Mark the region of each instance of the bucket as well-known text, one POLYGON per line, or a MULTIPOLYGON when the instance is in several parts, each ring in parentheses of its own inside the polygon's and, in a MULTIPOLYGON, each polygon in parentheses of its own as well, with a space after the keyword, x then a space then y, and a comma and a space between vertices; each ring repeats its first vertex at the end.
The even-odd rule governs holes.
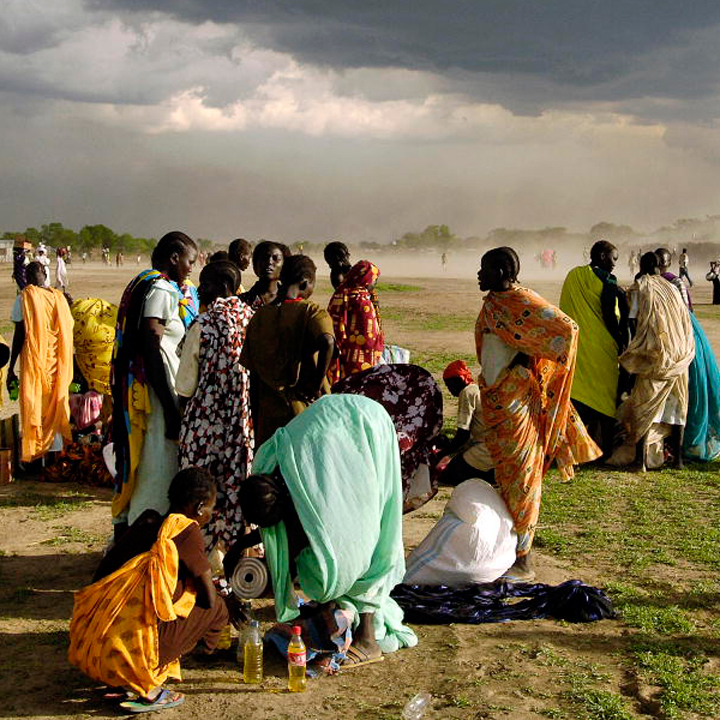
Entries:
POLYGON ((5 485, 13 481, 12 470, 12 459, 13 451, 8 448, 0 448, 0 485, 5 485))

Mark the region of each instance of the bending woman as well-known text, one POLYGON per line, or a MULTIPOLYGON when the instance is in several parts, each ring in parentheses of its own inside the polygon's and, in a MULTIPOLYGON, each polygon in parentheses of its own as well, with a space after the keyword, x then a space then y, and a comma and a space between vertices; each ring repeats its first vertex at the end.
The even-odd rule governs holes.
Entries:
POLYGON ((358 396, 342 395, 322 397, 278 432, 258 450, 251 475, 241 487, 240 500, 246 519, 259 526, 273 583, 277 619, 284 623, 299 615, 293 584, 295 574, 306 597, 320 603, 336 602, 341 608, 355 613, 354 638, 345 663, 350 666, 380 659, 383 653, 418 644, 414 632, 402 624, 403 613, 389 594, 402 579, 405 569, 402 535, 402 496, 398 447, 394 426, 386 411, 375 401, 358 396))
POLYGON ((221 631, 229 620, 225 603, 214 588, 200 529, 211 517, 216 497, 215 486, 210 474, 195 467, 179 472, 172 481, 169 491, 170 513, 164 519, 152 510, 146 511, 103 559, 92 584, 76 593, 70 631, 69 661, 90 677, 114 688, 122 688, 139 694, 139 699, 122 703, 123 708, 132 712, 145 712, 177 706, 185 700, 182 694, 161 688, 168 676, 181 680, 179 658, 201 643, 208 652, 215 648, 221 631))
POLYGON ((381 328, 377 297, 374 289, 381 271, 376 266, 368 261, 362 260, 354 265, 333 295, 328 306, 328 311, 332 319, 339 356, 337 366, 333 372, 332 382, 337 382, 352 374, 378 365, 382 360, 384 345, 384 336, 381 328))
POLYGON ((182 404, 187 403, 181 424, 179 461, 181 468, 196 466, 208 469, 218 482, 218 501, 211 521, 206 528, 209 549, 220 543, 224 551, 242 529, 242 515, 237 497, 241 482, 246 479, 253 456, 253 431, 250 413, 249 386, 249 373, 239 361, 245 338, 245 332, 253 311, 234 294, 240 280, 240 273, 232 261, 221 261, 207 264, 201 272, 199 290, 201 300, 208 308, 190 328, 185 339, 175 387, 182 404))

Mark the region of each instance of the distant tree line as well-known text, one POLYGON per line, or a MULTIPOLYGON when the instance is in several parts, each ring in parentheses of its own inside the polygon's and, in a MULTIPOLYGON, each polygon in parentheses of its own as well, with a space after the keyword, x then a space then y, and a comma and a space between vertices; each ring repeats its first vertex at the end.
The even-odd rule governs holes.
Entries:
MULTIPOLYGON (((42 242, 49 246, 57 248, 70 246, 75 254, 85 252, 92 256, 94 251, 100 252, 102 248, 109 248, 111 253, 123 252, 129 255, 151 253, 157 242, 156 238, 136 237, 126 233, 119 234, 103 224, 83 226, 79 231, 64 227, 62 223, 55 222, 47 224, 43 224, 40 228, 30 227, 22 231, 4 231, 2 239, 14 239, 18 237, 24 237, 35 246, 42 242)), ((213 242, 206 239, 197 239, 200 249, 207 250, 213 248, 213 242)))
MULTIPOLYGON (((539 229, 495 228, 489 231, 485 237, 473 236, 463 238, 453 233, 447 224, 428 225, 421 231, 409 231, 389 242, 363 241, 358 244, 361 249, 383 251, 431 250, 439 252, 467 250, 475 252, 487 247, 507 245, 533 250, 563 246, 570 244, 588 247, 598 239, 606 239, 619 245, 636 248, 662 245, 709 246, 720 241, 720 215, 709 215, 704 218, 681 218, 650 233, 638 232, 628 225, 602 221, 595 224, 586 232, 572 232, 562 226, 551 226, 539 229)), ((112 253, 149 254, 157 242, 156 238, 135 237, 127 233, 119 234, 104 225, 87 225, 77 231, 65 227, 58 221, 36 228, 30 227, 22 231, 5 231, 1 237, 12 239, 22 235, 34 245, 43 242, 52 247, 71 246, 75 253, 87 252, 91 255, 106 246, 112 253)), ((291 244, 292 251, 316 255, 321 254, 324 244, 335 237, 324 241, 297 240, 291 244)), ((201 250, 208 252, 226 244, 199 237, 196 241, 201 250)))

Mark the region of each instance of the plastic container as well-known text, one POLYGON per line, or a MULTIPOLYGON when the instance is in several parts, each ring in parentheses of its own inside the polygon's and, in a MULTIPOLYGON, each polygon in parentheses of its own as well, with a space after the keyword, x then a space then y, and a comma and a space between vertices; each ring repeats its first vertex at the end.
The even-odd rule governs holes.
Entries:
POLYGON ((19 381, 16 379, 10 383, 9 390, 9 398, 12 402, 18 400, 19 394, 19 381))
POLYGON ((220 634, 217 646, 217 650, 227 650, 231 648, 232 642, 232 636, 231 625, 227 624, 223 629, 220 634))
POLYGON ((424 715, 430 704, 432 697, 429 693, 417 693, 405 706, 402 715, 403 720, 420 720, 424 715))
POLYGON ((301 636, 301 626, 293 626, 293 635, 288 646, 288 690, 291 692, 301 692, 305 691, 307 682, 306 675, 306 648, 301 636))
POLYGON ((260 633, 259 622, 251 619, 249 627, 245 635, 243 646, 243 681, 247 684, 257 684, 263 682, 263 642, 260 633))

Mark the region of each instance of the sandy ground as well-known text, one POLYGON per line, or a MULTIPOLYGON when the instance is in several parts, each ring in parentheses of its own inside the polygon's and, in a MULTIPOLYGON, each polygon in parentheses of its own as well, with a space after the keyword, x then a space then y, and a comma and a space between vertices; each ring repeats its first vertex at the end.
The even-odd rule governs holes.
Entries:
MULTIPOLYGON (((167 717, 202 718, 210 717, 295 718, 399 718, 404 703, 418 691, 431 692, 435 700, 426 718, 536 718, 553 713, 559 704, 556 682, 558 667, 533 661, 545 647, 565 654, 577 663, 595 663, 620 688, 625 680, 617 651, 625 629, 620 622, 606 621, 589 625, 570 625, 548 621, 478 626, 415 627, 420 639, 418 647, 387 656, 383 663, 310 682, 309 691, 300 696, 284 693, 285 667, 268 653, 265 684, 260 688, 243 687, 236 663, 230 655, 206 662, 190 659, 185 663, 183 690, 189 699, 181 709, 165 711, 167 717)), ((109 490, 19 481, 0 488, 0 688, 0 717, 65 718, 115 718, 118 711, 102 700, 95 685, 66 663, 66 634, 72 607, 72 592, 88 582, 110 532, 109 490)), ((423 347, 466 355, 473 353, 472 326, 481 299, 470 268, 462 280, 439 275, 401 281, 421 285, 424 293, 396 293, 387 307, 400 317, 416 312, 457 313, 461 327, 414 332, 400 319, 387 319, 386 331, 393 342, 414 348, 423 347)), ((134 265, 122 267, 70 266, 71 292, 76 297, 94 295, 117 301, 125 284, 137 270, 134 265)), ((405 518, 404 535, 407 550, 415 546, 438 519, 450 493, 443 489, 435 500, 405 518)), ((599 570, 582 564, 564 565, 550 557, 538 555, 538 580, 555 584, 573 576, 594 584, 603 582, 599 570)), ((7 319, 15 291, 6 274, 0 282, 0 316, 7 319)), ((715 317, 703 321, 717 353, 720 349, 720 318, 709 306, 704 309, 715 317)), ((557 282, 532 282, 532 287, 556 302, 561 288, 557 282)), ((258 615, 264 624, 272 621, 270 601, 259 602, 258 615)), ((709 298, 709 283, 694 292, 702 311, 709 298)), ((329 285, 322 281, 315 299, 326 302, 329 285)))

